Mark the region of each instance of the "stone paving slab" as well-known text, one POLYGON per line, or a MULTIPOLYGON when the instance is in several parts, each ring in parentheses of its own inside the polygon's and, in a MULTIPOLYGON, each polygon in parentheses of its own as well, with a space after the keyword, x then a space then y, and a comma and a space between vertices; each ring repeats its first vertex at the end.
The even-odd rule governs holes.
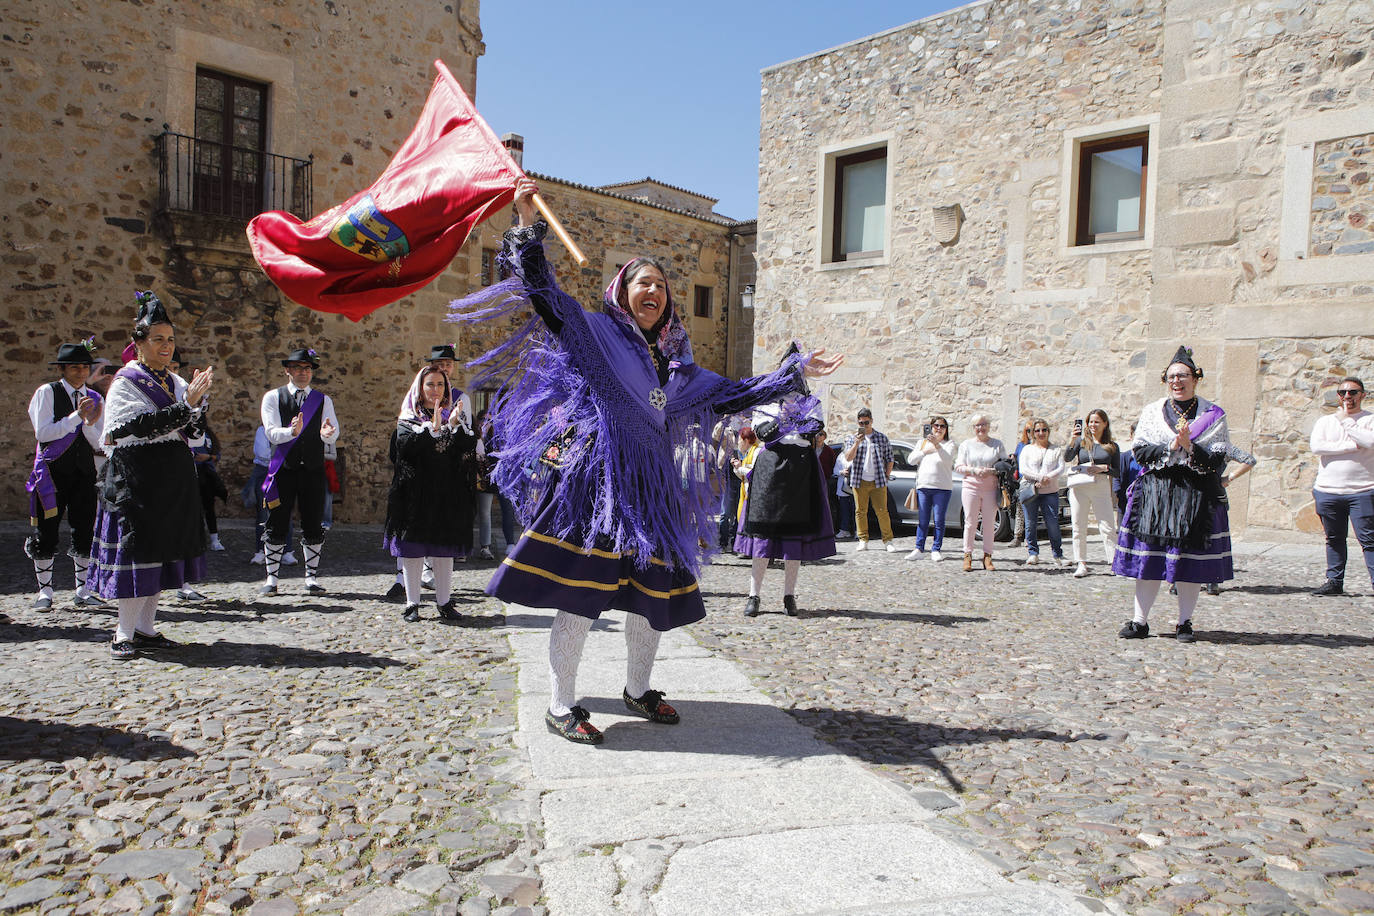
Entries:
MULTIPOLYGON (((578 696, 606 737, 598 747, 578 746, 548 732, 542 720, 548 697, 547 631, 534 628, 510 635, 519 671, 521 737, 528 748, 535 787, 541 790, 547 855, 539 862, 552 912, 610 912, 776 914, 832 912, 851 907, 911 905, 971 895, 1016 897, 1021 891, 971 852, 918 826, 933 816, 915 797, 838 755, 756 691, 741 695, 729 691, 743 679, 733 665, 704 651, 682 630, 664 634, 654 677, 683 694, 673 699, 684 721, 668 727, 625 716, 617 698, 624 683, 624 645, 613 615, 606 615, 584 645, 578 696), (567 869, 569 855, 588 868, 567 869), (611 850, 604 860, 591 853, 601 847, 611 850)), ((1047 912, 1087 913, 1087 906, 1061 893, 1047 912)), ((507 617, 532 626, 542 612, 507 605, 507 617)))

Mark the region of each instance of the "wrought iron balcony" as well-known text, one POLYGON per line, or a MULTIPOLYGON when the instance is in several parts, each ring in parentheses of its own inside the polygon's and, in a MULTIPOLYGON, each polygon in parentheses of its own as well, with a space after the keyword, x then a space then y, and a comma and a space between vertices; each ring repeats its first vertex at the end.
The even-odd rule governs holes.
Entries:
POLYGON ((166 130, 158 138, 159 162, 159 211, 178 211, 247 220, 267 210, 285 210, 305 220, 313 216, 312 157, 308 161, 186 136, 166 130))

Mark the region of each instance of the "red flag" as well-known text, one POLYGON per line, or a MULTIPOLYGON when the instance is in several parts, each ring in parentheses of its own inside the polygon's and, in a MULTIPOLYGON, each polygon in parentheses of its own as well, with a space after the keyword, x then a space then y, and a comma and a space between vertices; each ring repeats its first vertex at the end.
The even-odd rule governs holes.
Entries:
POLYGON ((306 222, 281 211, 265 212, 251 220, 246 230, 254 256, 266 275, 292 300, 313 310, 340 313, 354 321, 427 285, 446 268, 474 227, 513 201, 515 182, 524 175, 442 62, 436 61, 437 77, 414 130, 372 186, 306 222))

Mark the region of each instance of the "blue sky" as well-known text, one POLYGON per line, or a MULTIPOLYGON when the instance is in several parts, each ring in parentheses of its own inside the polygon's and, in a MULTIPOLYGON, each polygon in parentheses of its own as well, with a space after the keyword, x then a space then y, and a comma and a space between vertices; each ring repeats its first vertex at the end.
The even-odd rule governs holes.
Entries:
POLYGON ((961 5, 960 0, 852 0, 824 3, 813 0, 699 0, 683 3, 610 0, 588 3, 547 0, 483 0, 480 15, 487 52, 478 62, 476 105, 498 135, 511 131, 525 136, 525 169, 593 186, 649 177, 719 199, 716 212, 742 220, 756 217, 760 72, 763 68, 892 28, 961 5))

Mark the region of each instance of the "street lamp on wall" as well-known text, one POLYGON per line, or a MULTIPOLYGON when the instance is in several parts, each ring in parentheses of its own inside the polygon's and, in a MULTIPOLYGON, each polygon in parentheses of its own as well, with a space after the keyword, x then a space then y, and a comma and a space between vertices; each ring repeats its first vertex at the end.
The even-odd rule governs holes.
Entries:
POLYGON ((741 291, 741 301, 740 299, 741 308, 747 310, 752 310, 754 306, 754 297, 755 287, 752 285, 745 285, 741 291))

